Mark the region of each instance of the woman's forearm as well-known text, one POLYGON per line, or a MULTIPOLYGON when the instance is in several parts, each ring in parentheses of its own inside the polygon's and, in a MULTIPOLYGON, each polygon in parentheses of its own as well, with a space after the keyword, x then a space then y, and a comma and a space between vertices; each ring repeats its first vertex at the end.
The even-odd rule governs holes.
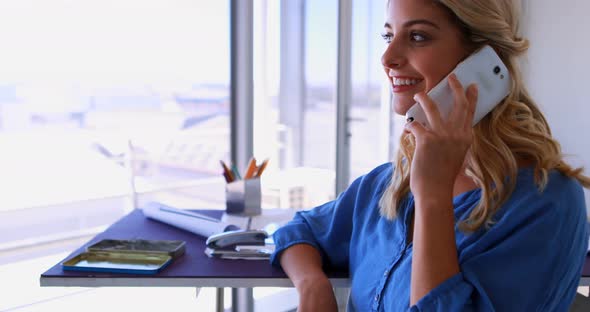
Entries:
POLYGON ((320 253, 313 246, 306 244, 298 244, 290 247, 283 251, 280 257, 281 266, 293 283, 299 294, 299 301, 298 311, 304 312, 313 311, 337 312, 338 309, 332 286, 322 268, 322 262, 320 253))
POLYGON ((322 262, 320 252, 309 244, 296 244, 283 251, 280 257, 281 266, 293 283, 296 288, 299 289, 303 288, 310 283, 316 283, 319 281, 328 281, 328 280, 322 268, 322 262))
POLYGON ((432 198, 428 201, 420 201, 420 199, 416 199, 415 215, 413 237, 413 252, 411 282, 410 306, 414 305, 429 292, 440 284, 460 271, 458 261, 454 229, 454 215, 452 201, 452 197, 437 199, 432 198))

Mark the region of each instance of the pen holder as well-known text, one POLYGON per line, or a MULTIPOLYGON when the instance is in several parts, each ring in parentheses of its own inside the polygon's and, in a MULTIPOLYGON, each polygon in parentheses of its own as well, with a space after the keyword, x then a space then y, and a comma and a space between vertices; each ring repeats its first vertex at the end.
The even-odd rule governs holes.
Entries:
POLYGON ((226 213, 229 214, 250 216, 261 215, 261 189, 260 178, 256 178, 254 179, 240 180, 226 184, 226 213))

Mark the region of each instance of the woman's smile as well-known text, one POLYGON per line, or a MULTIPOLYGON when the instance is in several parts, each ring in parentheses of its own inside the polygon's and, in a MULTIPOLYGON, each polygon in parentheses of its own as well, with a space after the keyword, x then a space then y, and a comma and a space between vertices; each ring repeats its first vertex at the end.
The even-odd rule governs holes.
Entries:
POLYGON ((416 93, 423 88, 422 83, 424 79, 401 76, 396 76, 392 77, 391 76, 392 88, 393 93, 398 93, 411 92, 416 93))

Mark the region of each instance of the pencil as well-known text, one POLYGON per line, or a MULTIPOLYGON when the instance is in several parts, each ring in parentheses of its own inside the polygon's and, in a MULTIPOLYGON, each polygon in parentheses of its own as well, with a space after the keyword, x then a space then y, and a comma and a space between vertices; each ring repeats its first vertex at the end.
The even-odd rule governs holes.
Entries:
POLYGON ((242 178, 235 164, 233 164, 232 167, 232 171, 234 175, 235 178, 239 180, 243 179, 242 178))
POLYGON ((223 175, 227 183, 231 183, 232 181, 230 177, 228 176, 227 172, 224 172, 223 175))
POLYGON ((269 159, 265 159, 260 166, 257 171, 255 177, 260 177, 262 173, 265 169, 268 163, 269 159))
POLYGON ((227 182, 229 183, 234 181, 235 179, 231 171, 227 165, 222 161, 224 160, 220 160, 220 163, 223 169, 224 173, 225 174, 223 174, 226 179, 227 182))
POLYGON ((254 157, 252 157, 249 162, 244 178, 244 179, 248 179, 252 178, 256 168, 256 161, 254 157))

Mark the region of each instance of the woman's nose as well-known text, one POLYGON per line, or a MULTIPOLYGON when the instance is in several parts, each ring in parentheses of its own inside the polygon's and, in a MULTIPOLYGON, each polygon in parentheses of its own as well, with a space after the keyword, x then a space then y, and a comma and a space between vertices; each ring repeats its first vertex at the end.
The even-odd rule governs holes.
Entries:
POLYGON ((401 66, 405 63, 405 57, 403 51, 403 47, 395 42, 391 42, 387 47, 382 56, 381 61, 383 66, 389 68, 397 68, 401 66))

